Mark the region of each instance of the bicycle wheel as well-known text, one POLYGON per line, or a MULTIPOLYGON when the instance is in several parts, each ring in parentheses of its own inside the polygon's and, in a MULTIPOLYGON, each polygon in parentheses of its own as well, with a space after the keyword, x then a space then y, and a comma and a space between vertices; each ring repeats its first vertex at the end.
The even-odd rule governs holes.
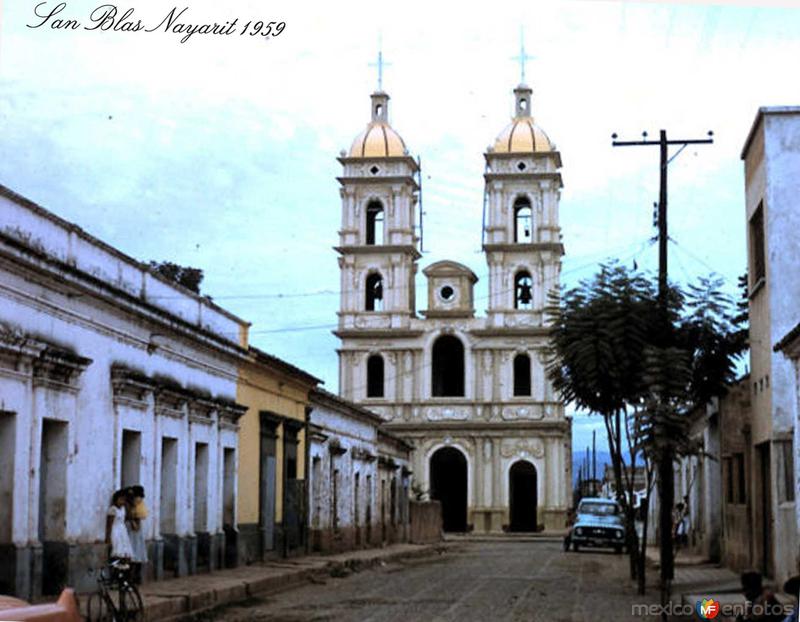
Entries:
POLYGON ((120 601, 119 612, 119 622, 142 622, 144 619, 144 607, 142 598, 136 586, 132 584, 126 584, 120 588, 119 597, 120 601))
POLYGON ((107 592, 105 590, 92 594, 89 598, 87 604, 87 618, 88 622, 114 622, 114 615, 115 607, 113 602, 107 592))

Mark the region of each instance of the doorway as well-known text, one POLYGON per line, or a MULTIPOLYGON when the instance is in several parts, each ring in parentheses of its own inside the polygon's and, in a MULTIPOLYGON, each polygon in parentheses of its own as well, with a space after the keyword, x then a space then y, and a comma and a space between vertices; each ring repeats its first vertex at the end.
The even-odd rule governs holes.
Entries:
POLYGON ((773 519, 772 512, 771 489, 772 482, 771 471, 770 441, 756 445, 757 467, 759 472, 758 501, 757 509, 759 526, 758 543, 760 549, 759 562, 759 569, 765 577, 773 577, 772 540, 772 529, 773 519))
POLYGON ((513 464, 509 472, 510 532, 532 532, 537 530, 537 473, 535 467, 529 462, 520 460, 513 464))
POLYGON ((441 503, 442 509, 443 529, 447 532, 467 532, 467 464, 466 459, 462 452, 452 447, 439 448, 431 457, 430 465, 431 497, 441 503))
POLYGON ((261 412, 260 417, 259 481, 259 525, 261 545, 260 556, 263 560, 267 552, 274 550, 275 542, 276 484, 277 458, 277 422, 269 413, 261 412))

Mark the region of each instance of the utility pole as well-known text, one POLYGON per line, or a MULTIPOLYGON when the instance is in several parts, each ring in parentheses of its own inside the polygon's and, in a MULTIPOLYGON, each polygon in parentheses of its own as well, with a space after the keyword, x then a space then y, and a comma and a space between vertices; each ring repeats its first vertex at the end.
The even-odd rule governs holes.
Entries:
MULTIPOLYGON (((660 187, 658 209, 659 271, 658 282, 658 299, 662 328, 661 337, 663 345, 668 345, 671 328, 668 312, 668 256, 667 249, 668 239, 667 216, 667 171, 669 163, 689 144, 713 144, 713 132, 709 131, 707 139, 668 140, 666 130, 662 129, 658 141, 647 141, 647 132, 643 132, 641 141, 618 141, 616 132, 612 136, 612 146, 658 146, 660 150, 660 187), (681 145, 680 149, 670 159, 668 151, 670 145, 681 145)), ((673 470, 674 452, 668 442, 657 467, 658 473, 660 561, 660 575, 662 590, 662 606, 666 605, 665 599, 668 593, 670 582, 674 577, 674 561, 672 535, 672 510, 674 503, 674 474, 673 470)), ((661 619, 666 619, 664 612, 661 619)))
POLYGON ((592 466, 593 488, 594 496, 597 496, 597 474, 596 451, 596 430, 593 430, 592 451, 592 466))

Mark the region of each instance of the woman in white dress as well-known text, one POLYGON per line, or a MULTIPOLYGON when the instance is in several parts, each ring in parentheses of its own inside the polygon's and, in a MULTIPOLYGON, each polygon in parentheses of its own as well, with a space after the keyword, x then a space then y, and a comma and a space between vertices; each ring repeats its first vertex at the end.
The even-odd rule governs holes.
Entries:
POLYGON ((112 504, 107 513, 106 536, 106 542, 111 545, 110 558, 132 559, 133 555, 133 551, 125 524, 126 512, 126 495, 124 490, 117 490, 112 497, 112 504))

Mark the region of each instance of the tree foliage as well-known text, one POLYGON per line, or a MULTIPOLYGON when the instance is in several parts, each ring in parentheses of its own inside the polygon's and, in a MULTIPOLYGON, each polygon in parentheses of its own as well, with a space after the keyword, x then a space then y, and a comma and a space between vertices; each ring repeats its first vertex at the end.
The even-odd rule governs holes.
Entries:
POLYGON ((158 262, 150 261, 149 264, 150 269, 171 281, 180 285, 196 293, 200 294, 200 285, 204 277, 203 269, 183 266, 167 261, 158 262))
POLYGON ((604 416, 619 500, 628 520, 628 543, 631 553, 632 575, 638 573, 642 590, 644 566, 633 524, 633 469, 644 461, 650 483, 653 465, 662 457, 691 454, 696 450, 690 437, 690 411, 725 393, 727 386, 735 380, 735 364, 747 347, 743 311, 723 289, 720 278, 702 278, 684 290, 673 283, 668 289, 662 306, 655 280, 637 271, 614 263, 600 266, 599 273, 570 290, 552 294, 548 311, 552 329, 548 376, 563 399, 584 410, 604 416))

